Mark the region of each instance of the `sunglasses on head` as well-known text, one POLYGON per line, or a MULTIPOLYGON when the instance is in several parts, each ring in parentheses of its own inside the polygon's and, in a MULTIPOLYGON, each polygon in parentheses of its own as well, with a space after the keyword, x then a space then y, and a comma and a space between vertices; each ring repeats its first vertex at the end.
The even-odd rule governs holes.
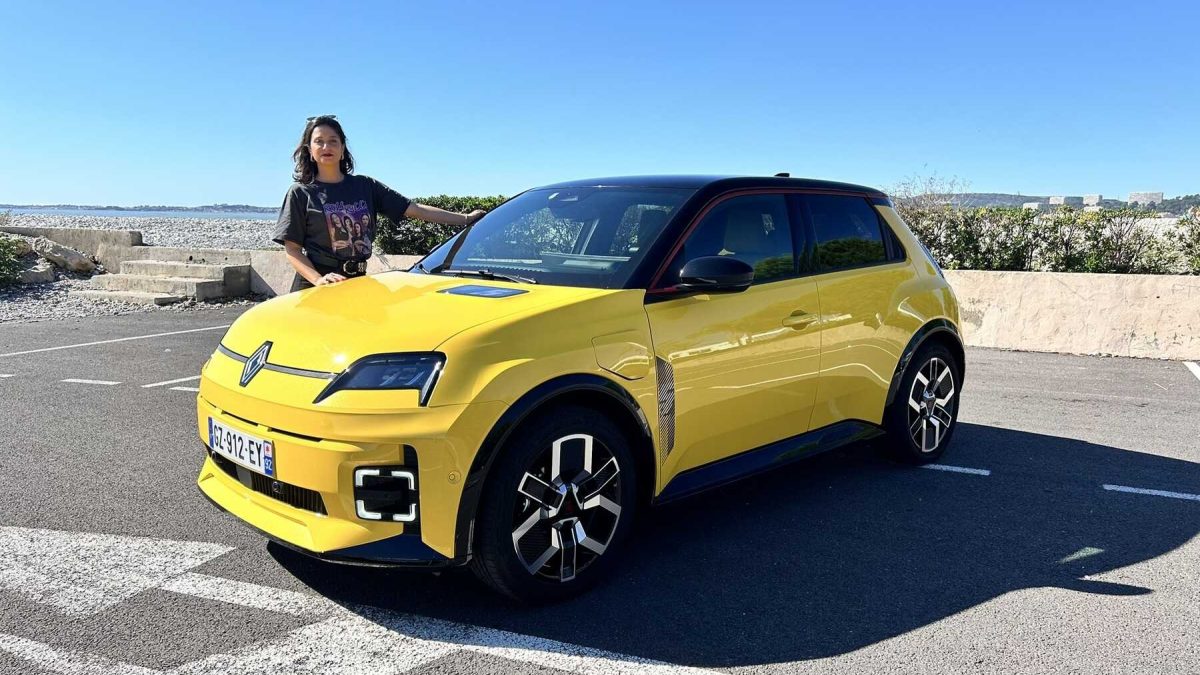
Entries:
POLYGON ((311 116, 306 119, 307 122, 311 122, 317 119, 325 118, 326 119, 331 119, 336 120, 338 116, 334 115, 320 115, 316 116, 311 116))

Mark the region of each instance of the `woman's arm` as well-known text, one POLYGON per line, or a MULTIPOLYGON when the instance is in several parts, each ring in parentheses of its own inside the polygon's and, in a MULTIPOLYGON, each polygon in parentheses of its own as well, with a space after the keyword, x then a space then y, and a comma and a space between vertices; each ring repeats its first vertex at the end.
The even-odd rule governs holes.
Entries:
POLYGON ((413 202, 408 207, 404 213, 405 217, 431 222, 452 225, 470 225, 485 215, 485 211, 477 209, 465 214, 451 212, 435 207, 413 202))
POLYGON ((333 273, 322 275, 313 267, 311 261, 304 255, 301 244, 289 240, 284 242, 286 258, 299 275, 315 286, 343 281, 347 278, 339 274, 333 273))

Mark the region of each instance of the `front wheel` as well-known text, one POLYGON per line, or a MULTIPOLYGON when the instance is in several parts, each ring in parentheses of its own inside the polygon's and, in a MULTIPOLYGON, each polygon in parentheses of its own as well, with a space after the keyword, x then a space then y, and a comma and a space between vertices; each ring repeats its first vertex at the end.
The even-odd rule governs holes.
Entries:
POLYGON ((522 424, 505 444, 487 480, 476 521, 478 538, 470 566, 479 578, 494 589, 517 600, 534 603, 560 600, 579 594, 602 579, 618 557, 633 518, 636 505, 636 475, 630 443, 620 429, 602 414, 587 408, 574 406, 558 408, 522 424))
POLYGON ((922 347, 913 358, 903 376, 895 398, 885 415, 885 425, 892 454, 904 461, 920 464, 936 461, 943 453, 948 445, 956 425, 958 409, 959 380, 962 368, 954 354, 945 345, 933 344, 922 347))

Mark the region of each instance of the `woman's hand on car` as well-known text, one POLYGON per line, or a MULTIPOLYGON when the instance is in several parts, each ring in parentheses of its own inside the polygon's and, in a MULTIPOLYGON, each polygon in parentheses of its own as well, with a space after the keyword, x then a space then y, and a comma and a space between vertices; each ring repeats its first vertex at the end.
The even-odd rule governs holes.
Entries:
POLYGON ((482 218, 486 213, 486 211, 480 209, 476 209, 467 214, 466 215, 466 224, 470 225, 482 218))
POLYGON ((328 273, 318 278, 314 284, 318 286, 336 283, 347 280, 345 276, 335 273, 328 273))

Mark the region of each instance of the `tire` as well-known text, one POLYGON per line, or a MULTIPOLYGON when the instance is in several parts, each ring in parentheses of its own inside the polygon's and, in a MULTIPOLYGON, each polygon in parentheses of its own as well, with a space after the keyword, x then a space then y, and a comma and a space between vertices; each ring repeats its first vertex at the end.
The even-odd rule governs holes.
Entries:
POLYGON ((505 443, 486 481, 476 520, 476 539, 470 567, 480 580, 498 592, 519 601, 534 604, 560 601, 585 592, 608 575, 622 552, 637 509, 637 474, 630 442, 615 423, 597 411, 579 406, 557 406, 522 423, 505 443), (586 449, 591 446, 590 467, 586 449))
POLYGON ((945 346, 939 343, 923 345, 910 362, 903 376, 895 398, 885 414, 884 425, 888 435, 888 449, 893 456, 902 461, 915 464, 924 464, 933 462, 940 458, 949 444, 957 424, 958 405, 962 368, 957 357, 945 346))

